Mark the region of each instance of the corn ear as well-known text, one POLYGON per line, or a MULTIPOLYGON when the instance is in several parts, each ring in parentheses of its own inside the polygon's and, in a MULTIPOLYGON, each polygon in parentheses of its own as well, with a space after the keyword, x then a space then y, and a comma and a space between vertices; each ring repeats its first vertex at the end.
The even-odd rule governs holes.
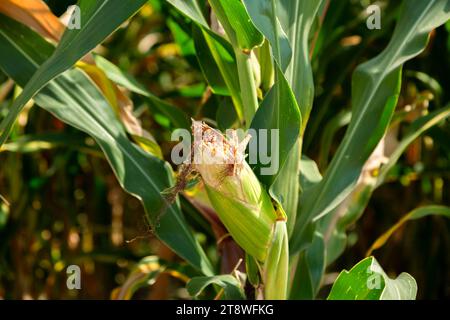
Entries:
POLYGON ((288 238, 286 223, 286 216, 280 205, 273 201, 245 160, 244 151, 249 138, 247 137, 243 142, 239 142, 236 134, 228 140, 219 132, 200 122, 193 121, 194 143, 193 147, 194 161, 193 167, 201 176, 211 203, 220 219, 236 242, 251 256, 255 259, 252 270, 252 282, 258 283, 259 272, 254 267, 262 266, 261 277, 263 281, 265 299, 285 299, 287 294, 288 268, 289 261, 288 238))
POLYGON ((194 169, 200 173, 210 200, 219 217, 235 241, 248 253, 260 261, 265 260, 272 237, 273 227, 277 216, 270 197, 259 181, 254 173, 245 160, 244 153, 246 142, 240 144, 236 136, 232 139, 228 140, 219 132, 200 122, 194 121, 193 125, 194 137, 194 169))

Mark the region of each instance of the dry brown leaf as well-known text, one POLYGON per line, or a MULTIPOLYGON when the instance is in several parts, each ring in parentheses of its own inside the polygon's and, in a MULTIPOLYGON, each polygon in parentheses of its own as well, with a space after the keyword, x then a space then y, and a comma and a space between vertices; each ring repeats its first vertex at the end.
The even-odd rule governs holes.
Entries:
POLYGON ((65 28, 61 22, 51 11, 44 1, 40 0, 0 0, 0 12, 28 26, 36 31, 45 37, 58 42, 63 33, 65 28))

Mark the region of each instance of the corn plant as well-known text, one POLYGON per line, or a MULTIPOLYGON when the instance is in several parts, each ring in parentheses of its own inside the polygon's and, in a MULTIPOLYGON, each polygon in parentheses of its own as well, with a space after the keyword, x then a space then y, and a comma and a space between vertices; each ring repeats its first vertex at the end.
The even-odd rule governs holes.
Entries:
MULTIPOLYGON (((187 291, 193 298, 258 299, 315 299, 323 285, 326 268, 341 256, 347 244, 347 228, 361 217, 374 191, 384 183, 401 155, 422 133, 435 126, 443 126, 450 113, 449 105, 416 117, 399 143, 389 153, 384 149, 388 138, 408 113, 396 111, 401 93, 403 65, 426 50, 431 33, 450 19, 450 0, 405 0, 386 15, 386 23, 396 24, 388 44, 354 69, 351 79, 351 109, 337 115, 323 130, 321 145, 326 147, 315 162, 304 153, 305 146, 317 144, 318 119, 327 111, 327 102, 316 105, 319 79, 313 79, 322 62, 334 57, 326 28, 334 28, 330 10, 346 10, 347 1, 307 0, 174 0, 159 1, 135 0, 80 0, 66 27, 41 0, 29 0, 28 5, 12 0, 0 2, 0 69, 18 88, 10 105, 1 109, 0 151, 10 152, 21 138, 13 125, 31 101, 64 123, 85 133, 95 141, 95 147, 82 145, 93 152, 102 151, 122 189, 141 201, 153 234, 192 268, 187 279, 187 291), (187 111, 158 96, 124 70, 105 58, 96 47, 137 13, 155 2, 170 15, 170 29, 181 56, 193 56, 206 84, 201 96, 205 103, 215 104, 215 114, 187 111), (226 248, 238 257, 214 264, 193 230, 197 226, 185 217, 188 207, 193 216, 208 221, 218 244, 227 239, 234 245, 226 248), (163 115, 169 124, 158 133, 147 131, 131 108, 130 95, 141 97, 153 115, 163 115), (177 136, 177 129, 184 129, 183 141, 170 152, 164 152, 160 135, 177 136), (346 127, 344 136, 330 159, 329 150, 334 134, 340 127, 346 127), (174 161, 174 154, 183 148, 181 161, 174 161), (80 26, 69 27, 77 18, 80 26), (33 5, 42 9, 38 12, 31 10, 33 5)), ((450 217, 450 208, 435 204, 415 209, 373 244, 366 258, 336 278, 327 299, 416 299, 417 285, 412 275, 403 272, 395 279, 390 279, 372 255, 404 222, 432 214, 450 217)), ((164 272, 181 273, 160 258, 150 257, 139 262, 127 281, 113 297, 130 299, 136 290, 164 272)), ((373 31, 374 38, 391 29, 373 31)))

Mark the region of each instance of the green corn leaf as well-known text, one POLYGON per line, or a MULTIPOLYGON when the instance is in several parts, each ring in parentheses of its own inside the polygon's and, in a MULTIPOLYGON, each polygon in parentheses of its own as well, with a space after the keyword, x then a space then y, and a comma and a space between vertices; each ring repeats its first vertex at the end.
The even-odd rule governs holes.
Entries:
POLYGON ((199 63, 203 73, 210 86, 215 94, 224 95, 231 95, 237 112, 241 120, 243 115, 243 107, 241 97, 237 72, 236 60, 234 54, 233 49, 227 41, 218 35, 211 31, 197 1, 195 0, 182 1, 178 0, 168 0, 172 5, 195 23, 192 34, 197 57, 199 63))
POLYGON ((241 90, 239 84, 238 67, 233 49, 227 41, 221 37, 211 32, 206 31, 197 27, 193 27, 193 36, 197 55, 203 74, 215 93, 220 94, 226 94, 230 95, 234 105, 235 110, 240 120, 243 120, 243 113, 244 108, 241 95, 241 90))
MULTIPOLYGON (((299 163, 300 167, 300 171, 299 180, 302 187, 302 191, 299 197, 299 203, 303 202, 302 198, 307 196, 309 190, 316 185, 322 180, 322 176, 320 173, 316 163, 314 161, 303 155, 299 163)), ((313 224, 309 224, 304 232, 301 236, 301 238, 297 239, 301 246, 299 250, 302 250, 307 247, 310 242, 314 239, 316 226, 313 224)), ((297 205, 297 217, 299 214, 299 209, 301 208, 297 205)), ((293 286, 297 286, 297 283, 294 283, 293 286)), ((292 232, 290 235, 292 236, 292 232)))
POLYGON ((321 169, 325 169, 328 164, 328 158, 330 154, 330 150, 332 145, 333 139, 338 130, 344 127, 350 123, 351 117, 351 112, 347 110, 343 110, 331 119, 326 125, 321 136, 319 158, 318 163, 321 169))
MULTIPOLYGON (((170 167, 164 162, 148 154, 134 144, 128 139, 125 130, 106 100, 97 88, 82 71, 75 69, 63 74, 49 83, 34 98, 37 104, 64 122, 91 135, 102 149, 122 187, 128 192, 141 200, 149 217, 150 222, 155 226, 154 231, 156 235, 178 254, 206 275, 212 275, 212 267, 201 247, 193 235, 180 211, 178 204, 174 204, 165 209, 165 202, 160 193, 171 185, 172 173, 170 167)), ((54 48, 38 35, 22 25, 6 17, 2 16, 0 20, 0 66, 5 72, 20 85, 24 86, 32 75, 51 54, 54 48)))
POLYGON ((283 166, 280 170, 270 190, 271 195, 277 199, 281 204, 288 217, 287 226, 289 236, 291 236, 294 229, 298 206, 300 186, 299 174, 300 170, 300 143, 298 139, 294 144, 289 153, 283 166))
MULTIPOLYGON (((231 46, 223 39, 207 34, 209 42, 208 43, 201 29, 194 26, 193 31, 194 44, 198 62, 205 78, 214 93, 218 95, 230 95, 230 91, 235 90, 235 93, 239 91, 238 85, 232 85, 238 82, 237 73, 234 56, 231 46), (228 90, 228 86, 233 89, 228 90), (213 46, 210 49, 209 45, 213 46), (215 59, 218 59, 217 64, 215 59), (236 81, 233 80, 234 77, 236 81)), ((240 100, 240 96, 238 93, 237 95, 240 100)))
POLYGON ((306 126, 313 103, 314 95, 314 84, 309 55, 310 47, 310 35, 313 23, 318 13, 323 0, 297 1, 285 0, 281 0, 277 8, 277 15, 287 36, 292 48, 292 59, 286 72, 286 77, 293 91, 302 114, 303 122, 303 131, 306 126))
POLYGON ((292 56, 292 52, 290 44, 277 16, 277 1, 271 0, 261 0, 257 1, 251 0, 243 0, 248 12, 257 28, 261 31, 269 41, 272 46, 273 54, 274 58, 281 68, 284 73, 289 64, 292 56))
POLYGON ((126 20, 132 16, 148 0, 132 0, 127 2, 120 0, 101 0, 97 1, 85 0, 80 0, 79 4, 81 15, 81 29, 66 30, 57 48, 49 59, 39 67, 25 86, 21 94, 14 102, 7 116, 0 125, 0 146, 5 142, 14 123, 20 112, 28 101, 46 84, 54 78, 74 65, 80 59, 100 43, 126 20))
POLYGON ((123 71, 118 67, 106 59, 96 54, 94 57, 98 67, 104 71, 106 75, 110 80, 123 87, 146 98, 145 100, 154 113, 161 113, 169 119, 174 127, 179 128, 184 128, 188 130, 190 129, 190 121, 187 115, 176 107, 169 103, 159 98, 150 92, 133 77, 129 74, 123 71))
POLYGON ((197 23, 198 24, 207 29, 209 29, 209 27, 207 21, 204 16, 202 11, 197 0, 168 0, 166 1, 175 7, 175 8, 181 12, 186 16, 197 23))
POLYGON ((226 132, 226 130, 233 127, 239 120, 235 109, 233 105, 232 99, 226 97, 222 97, 217 99, 219 105, 217 110, 216 115, 217 128, 223 132, 226 132))
POLYGON ((190 34, 185 29, 172 19, 169 18, 167 21, 167 25, 169 28, 173 36, 175 41, 178 45, 180 49, 181 53, 184 57, 195 55, 195 51, 194 44, 193 40, 190 34))
POLYGON ((262 35, 252 22, 243 4, 240 0, 208 0, 222 25, 233 47, 238 48, 242 51, 247 51, 251 50, 255 47, 262 45, 264 38, 262 35))
POLYGON ((264 41, 264 37, 254 25, 251 20, 243 4, 240 0, 210 0, 209 2, 213 10, 224 29, 227 37, 233 47, 236 59, 243 110, 244 126, 247 129, 250 125, 258 107, 257 88, 254 73, 254 65, 252 59, 252 51, 254 48, 262 45, 264 41))
MULTIPOLYGON (((321 1, 283 1, 265 0, 257 1, 245 0, 245 5, 255 24, 270 42, 272 49, 272 54, 275 60, 285 74, 288 82, 293 91, 300 109, 302 120, 300 127, 304 128, 312 105, 314 86, 309 58, 309 34, 312 22, 316 15, 321 1), (291 62, 292 52, 296 54, 296 60, 291 62), (289 38, 284 32, 289 30, 289 38)), ((292 146, 286 161, 286 165, 282 167, 277 180, 273 186, 274 192, 279 198, 288 216, 288 230, 291 235, 295 224, 300 186, 298 177, 300 168, 299 162, 301 150, 301 145, 299 140, 292 146)))
MULTIPOLYGON (((301 297, 310 297, 314 292, 314 284, 319 285, 319 284, 312 280, 309 265, 313 265, 317 270, 321 270, 319 262, 322 256, 325 262, 325 247, 319 244, 324 240, 318 241, 318 236, 323 237, 321 233, 317 232, 315 224, 310 224, 302 235, 303 238, 299 239, 299 243, 300 243, 307 247, 307 243, 312 242, 311 248, 306 249, 308 253, 304 253, 303 261, 300 255, 298 264, 304 264, 305 275, 301 268, 297 267, 295 277, 301 279, 306 278, 310 280, 300 280, 292 282, 291 295, 294 299, 301 297), (303 288, 303 281, 306 281, 312 285, 303 288)), ((302 197, 308 194, 309 189, 318 184, 322 180, 322 176, 315 161, 303 155, 299 163, 300 167, 300 172, 299 179, 302 190, 299 199, 299 203, 303 202, 302 197)), ((300 209, 297 205, 297 216, 300 209)), ((290 236, 292 236, 292 230, 290 230, 290 236)), ((298 250, 304 250, 303 246, 298 250)))
POLYGON ((255 288, 258 287, 261 281, 259 269, 257 260, 246 252, 245 258, 246 272, 249 283, 255 287, 255 288))
POLYGON ((327 234, 327 266, 342 254, 345 249, 347 242, 347 228, 358 220, 362 215, 375 189, 383 184, 389 172, 409 145, 430 128, 438 124, 450 116, 450 106, 435 111, 414 121, 408 128, 405 135, 389 158, 388 163, 381 167, 379 175, 373 183, 359 185, 352 192, 345 201, 343 207, 340 206, 335 210, 318 221, 318 228, 323 234, 327 234), (340 215, 339 219, 334 223, 335 215, 340 215), (336 211, 341 210, 341 212, 336 211))
POLYGON ((317 228, 321 233, 325 235, 326 247, 326 253, 327 259, 326 264, 329 265, 332 263, 343 253, 347 246, 347 228, 357 222, 362 215, 370 200, 373 190, 372 185, 360 184, 362 185, 357 186, 344 202, 331 213, 325 216, 317 222, 317 228))
MULTIPOLYGON (((286 1, 282 0, 276 7, 273 3, 273 10, 276 14, 282 25, 282 29, 287 33, 287 37, 292 49, 292 58, 285 72, 286 79, 289 84, 297 102, 300 112, 302 120, 300 127, 300 137, 301 137, 308 121, 314 98, 314 83, 309 56, 309 39, 312 23, 316 16, 322 0, 302 1, 286 1)), ((297 218, 293 216, 298 212, 298 195, 302 188, 299 182, 301 151, 303 142, 299 139, 294 146, 289 154, 287 162, 288 166, 283 167, 275 187, 283 189, 282 195, 284 200, 284 207, 289 216, 288 225, 289 235, 293 234, 295 225, 297 218)), ((282 56, 283 40, 283 35, 279 35, 278 56, 280 60, 282 56)), ((282 65, 286 64, 282 61, 282 65)))
POLYGON ((322 180, 322 175, 321 175, 317 165, 313 160, 303 155, 300 161, 300 180, 302 188, 302 193, 305 193, 308 189, 312 187, 318 183, 322 180))
POLYGON ((311 246, 299 255, 299 259, 297 265, 290 293, 290 299, 310 300, 314 299, 320 287, 322 277, 325 270, 326 255, 325 245, 323 237, 320 233, 316 232, 313 239, 311 246))
POLYGON ((186 1, 171 0, 169 2, 185 15, 194 21, 202 30, 204 40, 200 35, 199 31, 194 28, 194 40, 196 44, 196 50, 205 57, 213 57, 222 77, 212 74, 217 71, 214 65, 203 59, 199 61, 206 78, 214 89, 220 88, 218 92, 225 93, 221 84, 225 83, 234 103, 237 115, 247 129, 257 108, 257 99, 255 82, 253 78, 249 52, 255 47, 261 45, 264 39, 252 23, 242 3, 238 0, 215 0, 209 1, 215 13, 222 24, 233 47, 232 54, 228 50, 227 45, 223 44, 223 38, 211 31, 196 0, 186 1), (208 53, 204 42, 205 40, 210 52, 208 53))
POLYGON ((101 151, 94 146, 88 145, 84 137, 79 135, 60 132, 57 133, 33 134, 21 136, 5 144, 0 149, 0 153, 4 151, 22 153, 30 153, 62 147, 74 149, 94 155, 101 155, 101 151))
MULTIPOLYGON (((239 83, 238 69, 234 51, 227 40, 213 32, 209 27, 197 1, 195 0, 182 1, 176 0, 168 0, 172 5, 195 23, 192 35, 199 64, 206 79, 215 94, 231 96, 237 115, 242 123, 244 120, 244 107, 253 110, 253 104, 245 106, 242 101, 241 90, 239 83)), ((230 5, 237 6, 240 15, 245 14, 245 7, 243 12, 239 5, 235 3, 230 5)), ((254 111, 246 111, 249 119, 253 115, 254 111)))
POLYGON ((270 44, 266 39, 262 46, 258 48, 256 52, 260 68, 261 86, 264 92, 268 92, 273 85, 274 81, 274 64, 270 44))
MULTIPOLYGON (((277 66, 276 71, 276 81, 273 87, 266 95, 252 121, 251 128, 256 130, 265 129, 269 130, 267 134, 268 139, 267 150, 271 151, 272 145, 276 143, 279 149, 278 158, 278 167, 282 168, 286 161, 291 150, 297 141, 299 136, 301 121, 301 116, 293 94, 281 71, 277 66), (271 129, 279 130, 278 141, 271 141, 271 129)), ((272 185, 276 179, 280 171, 278 170, 273 173, 265 173, 265 165, 261 164, 257 164, 254 169, 260 180, 268 186, 272 185)), ((275 161, 276 155, 271 155, 275 161)), ((258 141, 263 138, 259 137, 258 141)))
POLYGON ((5 197, 0 194, 0 231, 2 231, 6 225, 8 221, 10 213, 10 203, 7 201, 5 197))
MULTIPOLYGON (((310 35, 313 24, 323 0, 297 1, 281 0, 274 8, 283 30, 286 34, 292 50, 292 57, 285 72, 285 76, 293 92, 301 113, 302 121, 300 135, 302 137, 312 108, 314 96, 314 82, 309 54, 310 48, 310 35)), ((286 181, 285 184, 289 184, 291 189, 287 191, 284 195, 287 199, 291 199, 291 203, 286 208, 287 212, 292 212, 292 215, 298 211, 298 197, 294 196, 307 187, 298 183, 298 177, 301 173, 300 162, 300 156, 303 143, 299 141, 291 153, 288 163, 295 163, 293 171, 280 174, 279 181, 286 181), (299 152, 294 152, 297 147, 299 152)), ((291 216, 288 222, 290 236, 294 233, 294 227, 297 219, 291 216)), ((311 234, 313 228, 308 228, 311 234)))
POLYGON ((121 70, 121 69, 111 62, 99 55, 95 54, 94 57, 96 64, 100 69, 104 71, 106 75, 109 79, 117 84, 126 88, 135 93, 139 94, 143 96, 147 96, 158 99, 158 98, 153 95, 147 91, 145 87, 141 84, 131 75, 121 70))
POLYGON ((245 295, 241 287, 239 280, 234 277, 230 275, 217 275, 219 276, 203 277, 195 277, 190 280, 187 285, 187 289, 190 295, 194 297, 198 297, 209 285, 216 285, 223 288, 224 295, 224 299, 229 300, 240 300, 245 299, 245 295))
POLYGON ((433 0, 429 1, 414 0, 405 2, 401 16, 390 42, 385 50, 375 58, 359 66, 353 75, 352 86, 353 102, 351 122, 346 134, 321 183, 317 185, 302 205, 301 213, 297 220, 295 230, 296 237, 290 241, 294 252, 302 245, 296 238, 302 238, 301 234, 311 220, 316 220, 328 213, 340 203, 354 188, 364 164, 386 131, 396 104, 400 88, 401 68, 404 62, 416 56, 423 51, 427 43, 429 32, 450 19, 449 2, 445 0, 433 0))
MULTIPOLYGON (((275 84, 266 96, 255 116, 252 124, 252 128, 260 128, 257 122, 265 118, 269 108, 273 112, 272 116, 265 120, 266 122, 279 120, 277 113, 284 114, 289 117, 289 109, 294 110, 298 110, 297 104, 291 93, 291 89, 283 74, 290 62, 292 54, 291 48, 287 37, 282 28, 277 16, 276 2, 267 0, 257 1, 249 1, 243 1, 255 25, 265 35, 271 46, 273 59, 277 62, 274 64, 275 72, 275 84), (288 95, 280 94, 281 90, 289 91, 288 95), (277 109, 285 104, 286 110, 277 109)), ((268 185, 272 185, 271 192, 272 196, 276 197, 283 207, 288 217, 287 227, 290 235, 293 230, 297 208, 299 189, 299 179, 298 181, 300 150, 300 145, 297 138, 284 140, 286 138, 280 130, 280 169, 274 177, 265 176, 260 178, 268 185)), ((299 132, 295 132, 293 123, 288 124, 293 135, 298 136, 299 132)), ((296 124, 300 129, 301 125, 300 114, 298 119, 291 119, 297 122, 296 124)), ((271 126, 267 123, 261 128, 275 128, 278 126, 271 126)), ((284 118, 280 123, 286 123, 284 118)))
POLYGON ((279 167, 274 173, 265 171, 269 165, 259 163, 253 168, 260 180, 267 186, 272 197, 276 199, 282 206, 288 217, 287 227, 290 234, 293 229, 297 212, 299 181, 298 177, 300 152, 298 139, 299 138, 301 123, 301 115, 293 94, 283 74, 277 65, 275 65, 275 84, 266 95, 260 105, 252 121, 251 128, 257 130, 258 139, 253 139, 259 143, 267 141, 267 149, 270 153, 273 147, 275 153, 271 154, 272 162, 269 166, 279 167), (277 141, 272 141, 272 130, 278 130, 277 141), (268 130, 264 139, 259 133, 260 129, 268 130), (275 160, 279 163, 274 165, 275 160))
POLYGON ((390 279, 382 269, 374 257, 368 257, 357 264, 349 271, 343 270, 334 283, 327 300, 415 300, 417 292, 417 285, 415 279, 407 273, 402 273, 395 279, 390 279))

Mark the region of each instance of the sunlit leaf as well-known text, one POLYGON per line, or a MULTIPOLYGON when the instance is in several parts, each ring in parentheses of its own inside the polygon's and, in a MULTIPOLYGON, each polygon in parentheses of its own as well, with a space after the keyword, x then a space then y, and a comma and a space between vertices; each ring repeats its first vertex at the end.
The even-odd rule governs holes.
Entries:
POLYGON ((413 277, 407 273, 402 273, 395 279, 389 278, 378 263, 373 257, 368 257, 357 264, 349 271, 343 270, 334 283, 327 300, 415 300, 417 292, 417 284, 413 277))
POLYGON ((100 0, 95 2, 88 0, 80 0, 79 4, 81 14, 80 18, 82 22, 80 29, 67 29, 63 35, 56 50, 53 53, 36 71, 27 83, 21 94, 14 102, 7 116, 0 125, 0 146, 5 142, 14 123, 21 110, 30 99, 51 80, 74 65, 77 61, 94 48, 116 29, 126 20, 132 16, 140 7, 146 3, 146 0, 134 0, 126 2, 119 0, 100 0))

